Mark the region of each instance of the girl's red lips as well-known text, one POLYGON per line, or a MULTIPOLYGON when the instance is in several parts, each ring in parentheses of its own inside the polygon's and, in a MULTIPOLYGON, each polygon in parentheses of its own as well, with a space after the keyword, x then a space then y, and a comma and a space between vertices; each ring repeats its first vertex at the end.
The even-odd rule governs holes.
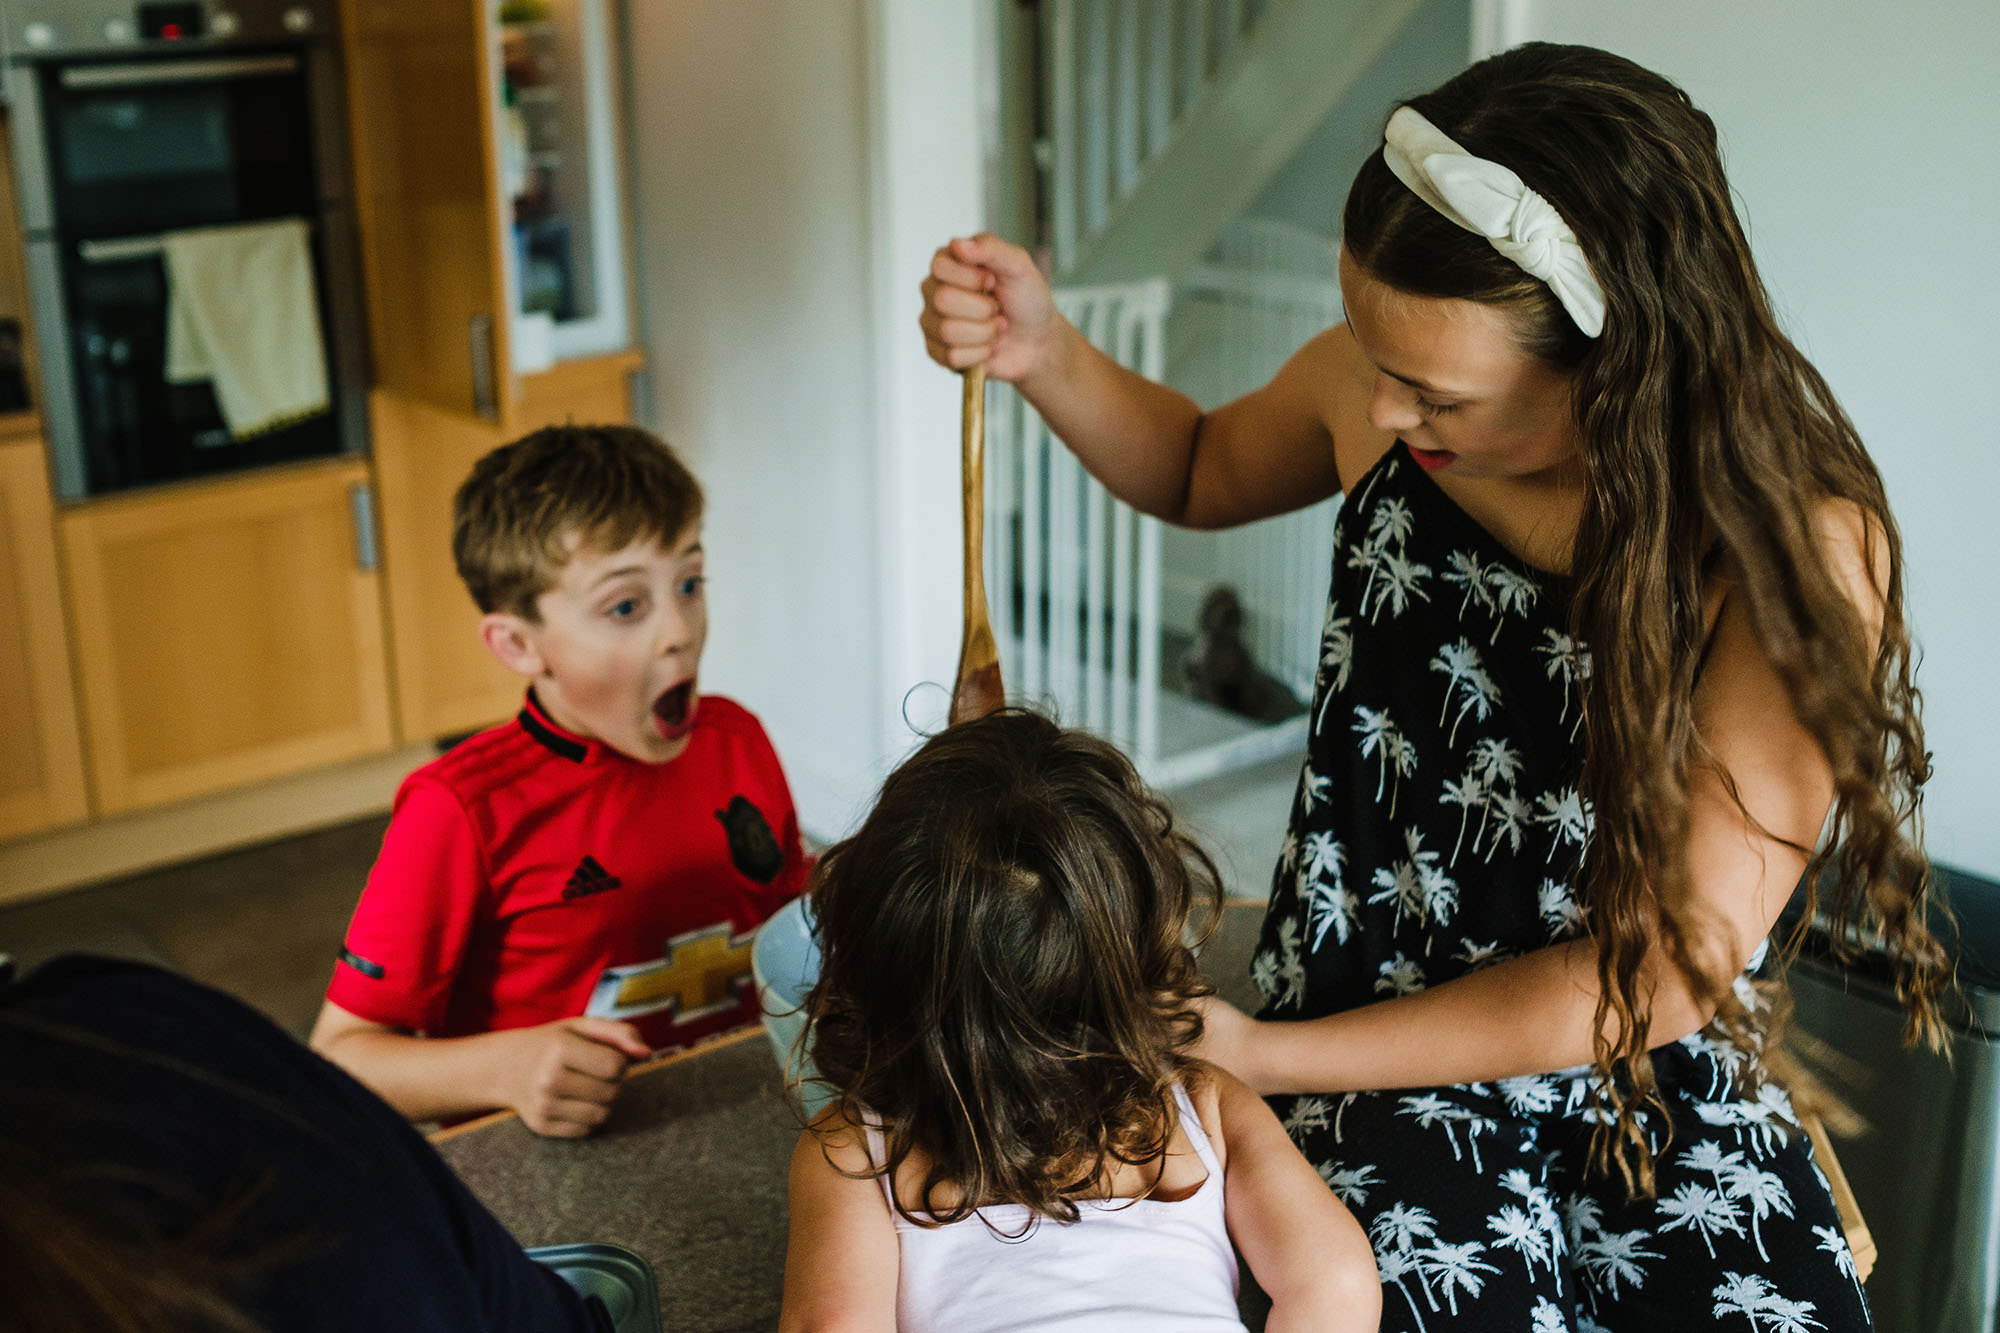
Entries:
POLYGON ((1446 467, 1456 459, 1455 453, 1448 451, 1426 450, 1406 443, 1409 453, 1416 463, 1427 471, 1435 471, 1446 467))

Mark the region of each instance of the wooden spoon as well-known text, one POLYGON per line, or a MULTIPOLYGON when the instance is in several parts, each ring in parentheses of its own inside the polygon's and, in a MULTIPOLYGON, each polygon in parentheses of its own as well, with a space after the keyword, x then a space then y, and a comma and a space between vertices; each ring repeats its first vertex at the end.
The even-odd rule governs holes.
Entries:
POLYGON ((985 365, 975 365, 964 372, 962 420, 962 481, 964 552, 963 628, 959 661, 949 720, 952 725, 984 716, 1004 706, 1005 696, 996 646, 989 619, 983 568, 985 365))

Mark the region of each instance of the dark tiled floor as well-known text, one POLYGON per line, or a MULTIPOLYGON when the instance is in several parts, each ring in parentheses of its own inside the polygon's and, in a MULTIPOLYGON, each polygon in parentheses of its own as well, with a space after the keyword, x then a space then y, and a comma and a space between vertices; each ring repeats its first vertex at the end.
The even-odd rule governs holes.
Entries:
POLYGON ((62 952, 83 951, 137 959, 169 967, 244 999, 302 1037, 315 1017, 333 966, 333 956, 380 842, 387 817, 378 817, 22 904, 0 907, 0 949, 24 969, 62 952))

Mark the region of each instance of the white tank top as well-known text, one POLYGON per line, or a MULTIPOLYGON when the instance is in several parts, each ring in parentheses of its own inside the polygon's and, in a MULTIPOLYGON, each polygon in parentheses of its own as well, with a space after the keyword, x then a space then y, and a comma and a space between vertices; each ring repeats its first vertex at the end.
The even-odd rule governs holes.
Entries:
MULTIPOLYGON (((1079 1221, 1065 1226, 1043 1218, 1019 1241, 1004 1238, 1021 1232, 1031 1213, 1022 1205, 992 1205, 959 1222, 929 1228, 916 1225, 894 1210, 893 1183, 881 1176, 899 1239, 898 1333, 1003 1333, 1014 1330, 1090 1330, 1094 1333, 1245 1333, 1237 1311, 1238 1266, 1225 1226, 1223 1174, 1186 1091, 1175 1087, 1181 1125, 1207 1175, 1195 1193, 1180 1201, 1134 1200, 1078 1201, 1079 1221)), ((881 1133, 868 1130, 870 1159, 879 1170, 884 1160, 881 1133)))

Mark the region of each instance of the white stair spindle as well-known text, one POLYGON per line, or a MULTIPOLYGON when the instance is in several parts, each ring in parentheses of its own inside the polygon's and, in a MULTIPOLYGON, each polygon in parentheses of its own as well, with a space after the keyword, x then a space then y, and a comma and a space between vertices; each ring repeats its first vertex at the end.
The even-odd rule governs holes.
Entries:
POLYGON ((1174 0, 1141 0, 1145 47, 1145 79, 1144 152, 1148 157, 1164 146, 1172 130, 1174 111, 1173 103, 1175 60, 1174 0))
POLYGON ((1094 233, 1107 223, 1113 194, 1111 175, 1111 32, 1108 0, 1089 0, 1082 13, 1083 22, 1078 45, 1082 63, 1079 108, 1082 118, 1078 129, 1083 149, 1081 171, 1082 226, 1094 233))
POLYGON ((1049 0, 1045 31, 1044 81, 1049 99, 1049 130, 1053 160, 1051 166, 1054 263, 1061 269, 1075 257, 1080 239, 1080 211, 1077 73, 1077 7, 1081 0, 1049 0))
POLYGON ((1051 443, 1050 432, 1038 414, 1023 412, 1023 486, 1021 567, 1023 592, 1021 689, 1023 698, 1040 703, 1048 690, 1047 660, 1046 579, 1049 538, 1047 520, 1047 458, 1051 443))

